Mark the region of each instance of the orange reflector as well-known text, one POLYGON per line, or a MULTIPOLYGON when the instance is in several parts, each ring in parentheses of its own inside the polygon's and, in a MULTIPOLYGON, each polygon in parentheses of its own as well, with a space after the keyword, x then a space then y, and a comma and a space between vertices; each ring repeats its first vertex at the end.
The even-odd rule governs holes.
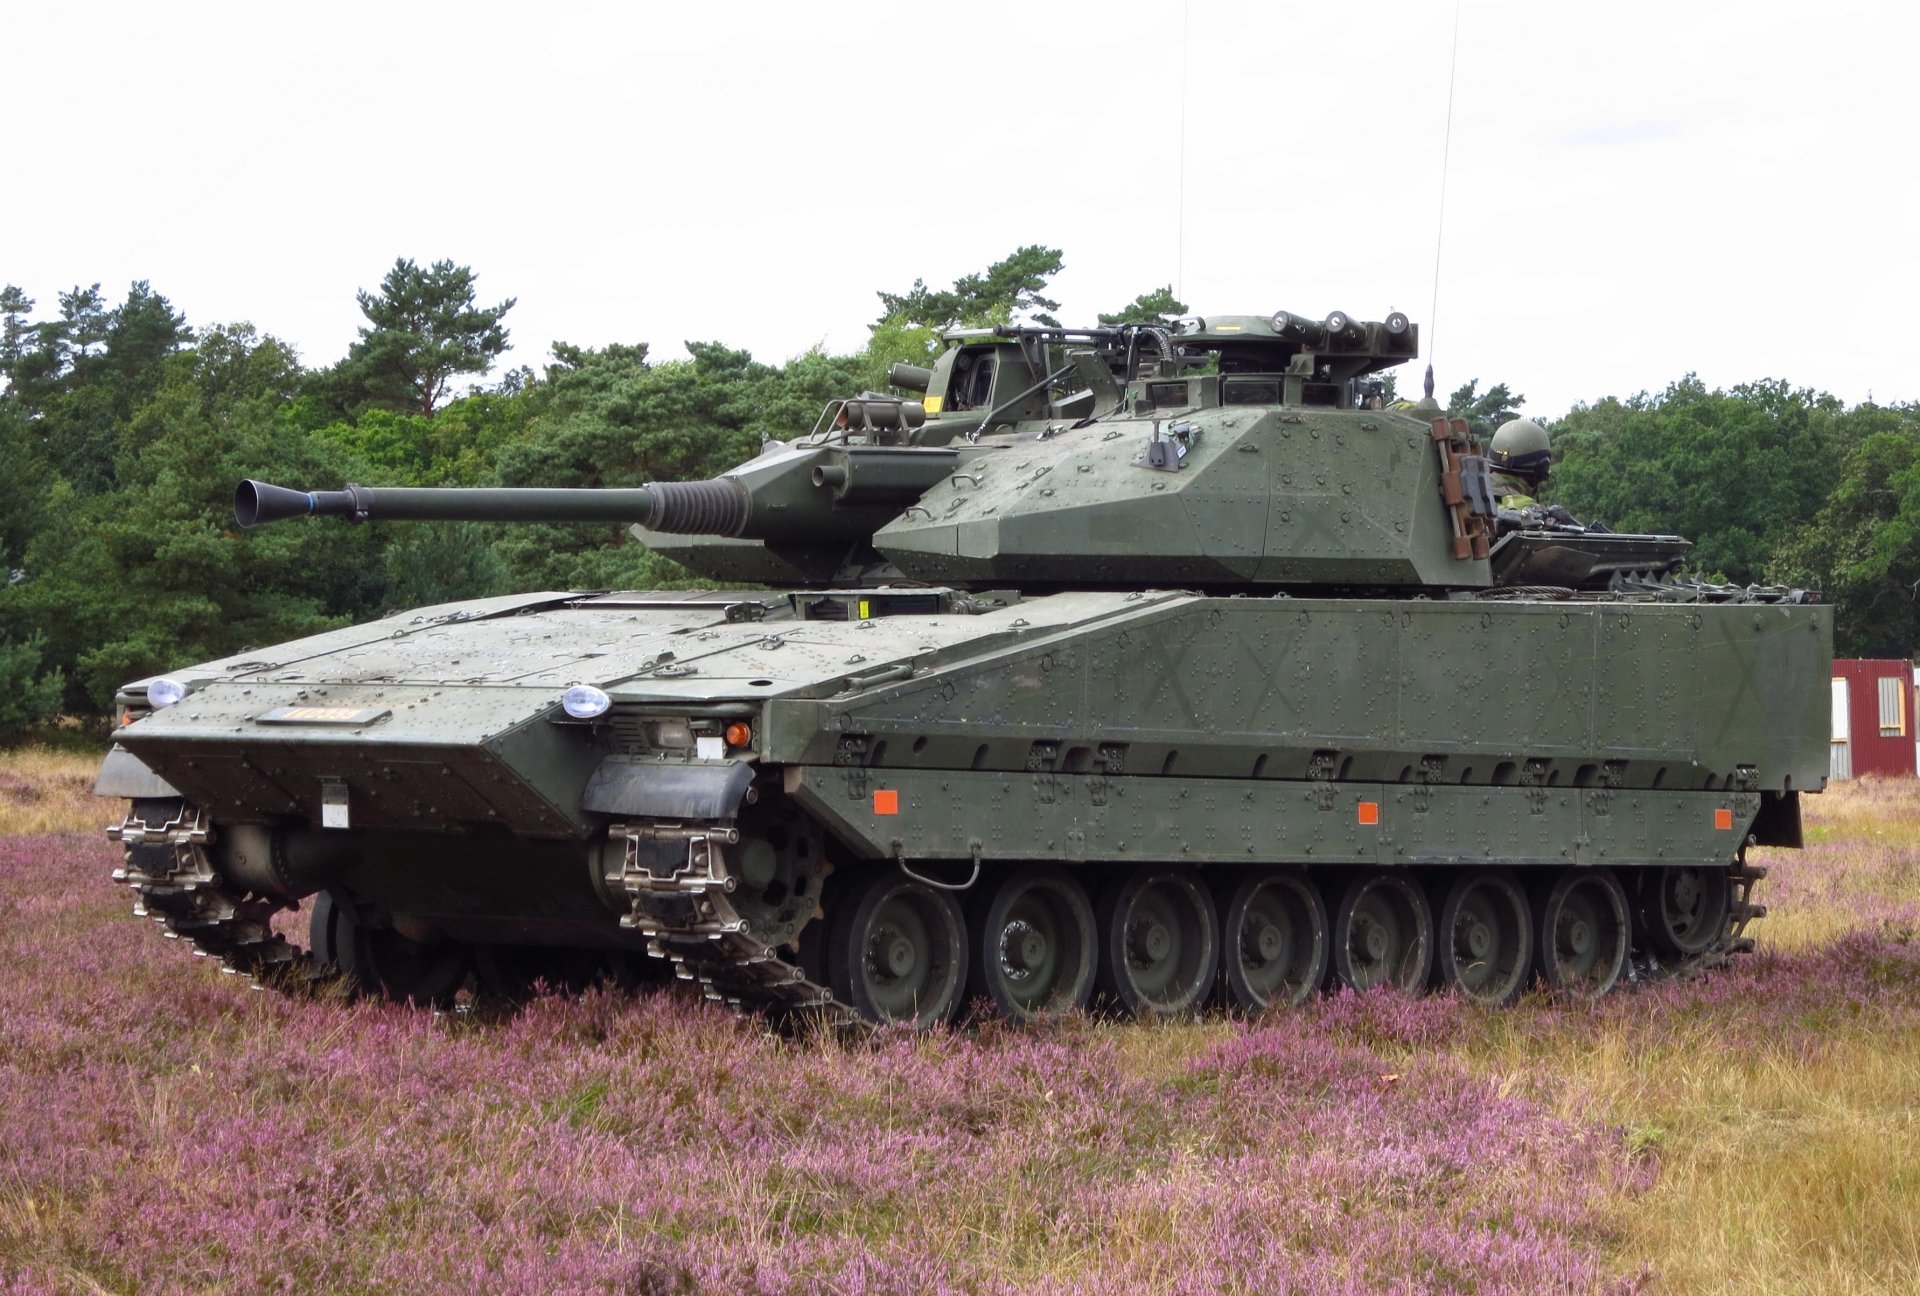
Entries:
POLYGON ((878 815, 897 815, 899 811, 899 795, 896 790, 880 789, 873 792, 873 814, 878 815))
POLYGON ((729 747, 742 748, 750 746, 753 735, 750 726, 741 722, 736 722, 728 725, 724 732, 725 740, 729 747))
POLYGON ((1357 820, 1360 825, 1377 825, 1379 821, 1379 803, 1369 801, 1360 801, 1357 808, 1357 820))
POLYGON ((1721 830, 1730 830, 1733 826, 1733 816, 1730 808, 1720 808, 1715 810, 1714 815, 1715 828, 1721 830))

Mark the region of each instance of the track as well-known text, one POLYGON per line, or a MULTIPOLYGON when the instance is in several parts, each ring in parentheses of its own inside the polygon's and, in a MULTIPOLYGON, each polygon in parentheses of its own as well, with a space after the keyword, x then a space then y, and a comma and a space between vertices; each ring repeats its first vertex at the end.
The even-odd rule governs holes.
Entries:
MULTIPOLYGON (((134 801, 124 821, 105 830, 126 848, 126 861, 112 876, 135 891, 134 914, 159 921, 169 939, 187 939, 197 955, 217 959, 224 971, 248 977, 257 987, 299 994, 338 976, 338 970, 274 932, 271 920, 296 902, 243 889, 219 873, 208 850, 217 830, 198 808, 175 800, 134 801)), ((743 1012, 762 1012, 778 1018, 805 1018, 844 1028, 863 1024, 856 1012, 753 934, 751 922, 731 902, 739 883, 727 870, 720 843, 704 834, 684 834, 686 866, 668 871, 646 868, 630 845, 620 879, 633 907, 619 922, 649 936, 649 953, 672 962, 677 978, 697 984, 706 996, 743 1012)), ((639 826, 615 826, 638 842, 639 826)))
MULTIPOLYGON (((698 985, 706 997, 744 1013, 858 1029, 868 1025, 856 1010, 782 954, 785 929, 758 932, 748 907, 737 902, 742 884, 728 866, 728 848, 738 840, 737 830, 619 823, 611 831, 628 843, 616 882, 631 906, 618 922, 647 936, 649 954, 671 962, 677 978, 698 985)), ((273 918, 297 902, 251 891, 220 875, 209 849, 218 830, 197 807, 169 799, 133 802, 124 821, 106 832, 126 849, 125 863, 112 876, 135 891, 134 913, 161 923, 168 938, 188 940, 197 955, 217 959, 224 971, 249 978, 256 987, 303 994, 338 979, 340 969, 273 931, 273 918)), ((1620 980, 1631 985, 1667 980, 1726 964, 1731 955, 1753 950, 1745 928, 1767 910, 1751 900, 1751 890, 1767 872, 1743 857, 1730 868, 1731 893, 1726 932, 1705 951, 1681 958, 1636 951, 1620 980)))

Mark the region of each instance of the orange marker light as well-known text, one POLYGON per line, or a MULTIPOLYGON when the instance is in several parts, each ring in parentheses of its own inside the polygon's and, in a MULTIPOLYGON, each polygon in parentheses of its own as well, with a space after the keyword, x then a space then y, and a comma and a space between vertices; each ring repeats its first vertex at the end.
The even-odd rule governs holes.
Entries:
POLYGON ((744 748, 751 745, 753 735, 750 726, 742 722, 735 722, 727 726, 724 732, 724 738, 729 747, 744 748))
POLYGON ((897 815, 899 811, 899 795, 896 789, 880 789, 873 792, 873 814, 878 815, 897 815))
POLYGON ((1714 813, 1715 828, 1721 830, 1731 830, 1733 826, 1733 816, 1730 808, 1717 808, 1714 813))
POLYGON ((1360 825, 1377 825, 1379 821, 1379 803, 1369 801, 1360 801, 1357 808, 1357 820, 1360 825))

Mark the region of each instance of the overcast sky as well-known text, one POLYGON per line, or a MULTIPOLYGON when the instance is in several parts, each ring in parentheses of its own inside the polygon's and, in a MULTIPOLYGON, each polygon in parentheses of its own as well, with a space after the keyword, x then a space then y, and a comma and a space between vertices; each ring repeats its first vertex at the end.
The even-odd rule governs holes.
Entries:
POLYGON ((1712 386, 1776 376, 1856 401, 1920 400, 1920 369, 1905 321, 1920 290, 1920 6, 1909 3, 1559 4, 1461 0, 1447 167, 1452 3, 999 3, 350 4, 7 5, 0 19, 10 105, 0 271, 52 313, 60 290, 98 280, 113 303, 143 277, 197 324, 248 319, 322 365, 342 356, 362 322, 353 298, 403 256, 471 265, 487 303, 511 296, 512 363, 543 364, 551 343, 648 342, 668 356, 686 339, 725 341, 775 363, 815 345, 858 349, 884 289, 949 282, 1036 241, 1065 252, 1053 293, 1075 323, 1169 281, 1196 312, 1407 313, 1420 324, 1444 394, 1467 378, 1508 382, 1538 415, 1698 373, 1712 386))

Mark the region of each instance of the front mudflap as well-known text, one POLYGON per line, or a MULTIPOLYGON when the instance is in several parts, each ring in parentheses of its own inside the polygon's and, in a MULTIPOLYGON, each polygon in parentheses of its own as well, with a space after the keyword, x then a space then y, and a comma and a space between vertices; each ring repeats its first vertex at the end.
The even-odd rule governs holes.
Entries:
POLYGON ((729 819, 737 813, 755 772, 750 761, 716 761, 692 763, 666 763, 641 757, 615 755, 604 759, 591 775, 582 796, 582 809, 596 813, 679 822, 729 819))

